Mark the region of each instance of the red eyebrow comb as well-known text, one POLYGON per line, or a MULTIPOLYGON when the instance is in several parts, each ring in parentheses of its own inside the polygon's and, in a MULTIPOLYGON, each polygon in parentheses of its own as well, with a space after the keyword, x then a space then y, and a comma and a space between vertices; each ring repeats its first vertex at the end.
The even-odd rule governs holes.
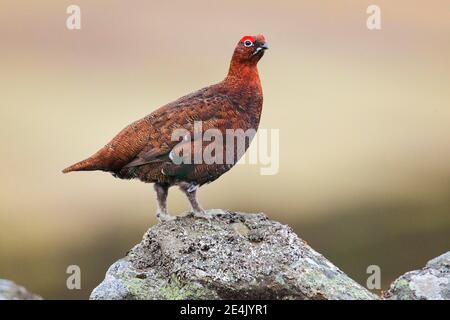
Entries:
POLYGON ((245 42, 246 40, 250 40, 251 42, 255 42, 255 38, 251 36, 245 36, 239 41, 241 42, 245 42))

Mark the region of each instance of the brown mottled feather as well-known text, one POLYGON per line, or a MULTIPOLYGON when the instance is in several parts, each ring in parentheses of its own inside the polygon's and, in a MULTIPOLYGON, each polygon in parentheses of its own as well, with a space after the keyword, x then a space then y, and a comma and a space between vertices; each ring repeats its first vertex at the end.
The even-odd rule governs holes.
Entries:
POLYGON ((202 121, 203 131, 212 128, 219 129, 224 135, 226 129, 258 129, 263 100, 261 86, 256 65, 262 54, 244 60, 244 51, 238 46, 235 50, 228 75, 222 82, 199 90, 183 97, 158 109, 149 115, 133 123, 125 128, 105 146, 92 156, 63 170, 63 172, 91 170, 103 170, 123 179, 137 178, 145 182, 156 182, 170 185, 175 184, 179 181, 191 182, 198 185, 213 181, 230 169, 232 165, 222 164, 174 165, 169 158, 169 152, 180 142, 171 140, 172 132, 176 129, 183 128, 187 130, 193 135, 194 127, 194 121, 202 121))

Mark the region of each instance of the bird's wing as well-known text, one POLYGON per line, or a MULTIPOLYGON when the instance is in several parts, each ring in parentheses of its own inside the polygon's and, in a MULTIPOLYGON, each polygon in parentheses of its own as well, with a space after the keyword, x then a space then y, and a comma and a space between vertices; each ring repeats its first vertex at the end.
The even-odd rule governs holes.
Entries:
MULTIPOLYGON (((170 153, 174 147, 180 144, 182 137, 178 136, 178 140, 173 138, 174 131, 178 129, 182 132, 189 133, 191 139, 194 135, 194 124, 197 120, 202 123, 202 133, 208 129, 212 128, 223 129, 227 128, 236 116, 233 112, 232 103, 226 95, 215 94, 210 96, 188 96, 184 99, 182 98, 160 109, 148 116, 150 130, 147 144, 124 168, 139 166, 155 162, 168 161, 170 153)), ((188 143, 194 143, 193 140, 188 143)))
POLYGON ((142 165, 154 162, 162 161, 161 157, 167 155, 167 150, 163 149, 152 149, 147 152, 143 153, 142 152, 133 160, 123 167, 126 168, 133 167, 142 165))

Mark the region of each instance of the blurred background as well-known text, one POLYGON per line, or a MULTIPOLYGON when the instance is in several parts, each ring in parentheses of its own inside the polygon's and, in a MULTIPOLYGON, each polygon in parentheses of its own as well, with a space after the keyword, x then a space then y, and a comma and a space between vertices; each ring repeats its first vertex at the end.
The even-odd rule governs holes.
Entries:
MULTIPOLYGON (((381 266, 383 290, 394 279, 405 272, 422 266, 430 259, 450 249, 450 11, 448 0, 350 1, 172 1, 166 2, 101 0, 45 1, 2 0, 0 11, 0 153, 0 277, 13 280, 48 299, 88 298, 90 292, 103 278, 108 267, 139 241, 148 227, 155 224, 155 197, 152 186, 135 181, 122 181, 102 172, 61 174, 61 169, 90 155, 106 143, 123 127, 182 95, 224 79, 235 44, 243 35, 265 33, 270 49, 259 64, 265 99, 261 127, 280 130, 280 168, 277 175, 262 176, 258 165, 238 165, 218 181, 201 189, 200 198, 204 207, 266 213, 271 218, 290 225, 300 236, 355 280, 365 285, 367 267, 373 264, 381 266), (366 28, 366 9, 372 3, 381 7, 382 30, 372 32, 366 28), (80 265, 82 273, 82 290, 66 289, 66 267, 73 264, 80 265), (66 27, 66 8, 72 4, 81 6, 81 30, 70 31, 66 27)), ((169 197, 170 212, 180 214, 188 209, 187 200, 174 188, 169 197)))

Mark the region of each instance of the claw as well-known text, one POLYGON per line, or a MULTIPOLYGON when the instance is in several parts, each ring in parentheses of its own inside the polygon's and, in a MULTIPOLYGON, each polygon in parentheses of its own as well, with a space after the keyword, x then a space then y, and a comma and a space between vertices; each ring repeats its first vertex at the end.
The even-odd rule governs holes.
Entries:
POLYGON ((204 211, 193 211, 192 214, 195 218, 209 219, 213 219, 214 217, 214 215, 206 212, 204 211))
POLYGON ((160 222, 164 222, 174 220, 176 219, 176 217, 168 214, 166 213, 158 212, 156 216, 157 218, 160 222))

